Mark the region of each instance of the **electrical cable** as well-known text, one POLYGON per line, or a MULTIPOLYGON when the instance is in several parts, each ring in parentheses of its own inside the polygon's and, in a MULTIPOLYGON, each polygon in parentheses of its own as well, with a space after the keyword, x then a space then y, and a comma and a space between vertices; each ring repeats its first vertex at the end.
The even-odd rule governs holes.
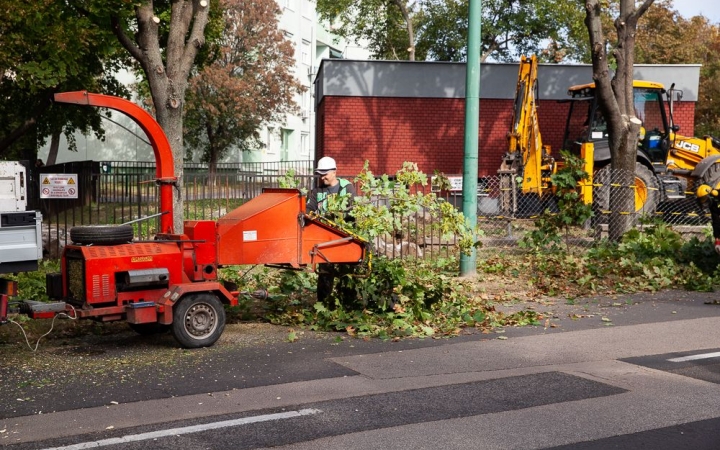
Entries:
POLYGON ((78 320, 77 314, 75 308, 71 305, 69 305, 73 312, 73 316, 71 316, 66 313, 59 313, 54 316, 50 328, 46 333, 39 337, 36 343, 34 349, 29 341, 29 339, 23 327, 17 322, 12 319, 10 319, 7 321, 14 324, 19 327, 25 339, 26 343, 32 352, 36 352, 40 342, 42 338, 50 334, 53 330, 55 321, 58 317, 63 316, 69 319, 74 320, 78 320))

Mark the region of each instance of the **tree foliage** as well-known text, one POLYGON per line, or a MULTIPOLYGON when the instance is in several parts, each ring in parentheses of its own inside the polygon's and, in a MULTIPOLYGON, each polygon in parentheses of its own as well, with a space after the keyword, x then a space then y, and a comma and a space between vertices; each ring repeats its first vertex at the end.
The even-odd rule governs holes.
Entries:
POLYGON ((374 57, 384 59, 405 59, 414 60, 414 33, 413 28, 418 4, 402 0, 318 0, 316 7, 321 19, 329 22, 332 26, 333 32, 342 37, 366 43, 368 49, 374 57))
MULTIPOLYGON (((582 10, 576 3, 557 0, 485 0, 482 4, 481 47, 481 62, 490 58, 500 61, 514 61, 520 55, 535 53, 541 60, 555 62, 563 61, 578 44, 571 39, 578 37, 582 22, 582 10)), ((457 61, 466 59, 467 49, 467 19, 469 7, 468 0, 427 1, 419 17, 418 32, 418 53, 423 55, 426 59, 449 60, 457 61)))
POLYGON ((636 44, 636 63, 651 64, 701 64, 698 100, 696 104, 695 127, 695 135, 720 135, 720 105, 717 101, 720 96, 720 26, 713 24, 704 16, 685 18, 673 9, 672 0, 663 0, 652 5, 638 24, 636 44))
POLYGON ((213 60, 190 78, 186 100, 185 121, 185 138, 190 151, 198 152, 204 161, 209 162, 212 175, 218 161, 232 147, 248 149, 258 145, 258 130, 264 122, 280 120, 283 113, 294 111, 294 95, 302 91, 302 87, 292 74, 294 48, 278 27, 278 15, 280 11, 275 0, 259 0, 252 2, 244 2, 240 0, 222 0, 220 6, 224 12, 223 25, 213 60))
MULTIPOLYGON (((52 93, 83 89, 91 91, 123 96, 129 93, 114 77, 116 71, 125 63, 122 52, 108 26, 97 26, 106 3, 93 0, 82 2, 58 2, 50 0, 27 2, 12 2, 0 0, 0 6, 5 13, 0 16, 0 91, 3 101, 0 105, 0 155, 6 158, 35 158, 37 145, 42 145, 45 137, 63 130, 72 145, 72 134, 76 131, 88 132, 92 130, 102 137, 100 111, 90 108, 51 107, 52 93), (35 135, 41 140, 38 144, 35 135)), ((114 8, 119 11, 127 2, 115 2, 114 8)))
MULTIPOLYGON (((466 60, 469 0, 427 0, 416 2, 406 2, 399 0, 318 0, 318 10, 322 19, 336 25, 335 32, 343 37, 366 41, 374 57, 388 59, 411 59, 457 61, 466 60)), ((514 60, 519 54, 538 53, 545 60, 561 60, 580 44, 570 39, 578 36, 582 25, 582 10, 577 3, 558 0, 484 0, 482 6, 481 47, 481 59, 491 58, 502 61, 514 60)))

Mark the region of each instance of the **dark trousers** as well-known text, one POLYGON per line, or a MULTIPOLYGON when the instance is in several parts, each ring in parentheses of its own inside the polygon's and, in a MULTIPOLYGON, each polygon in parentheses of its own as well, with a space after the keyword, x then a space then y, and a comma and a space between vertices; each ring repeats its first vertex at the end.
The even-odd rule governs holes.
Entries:
POLYGON ((336 276, 335 271, 326 271, 327 269, 321 270, 323 271, 318 271, 317 288, 317 300, 329 307, 330 299, 331 295, 334 289, 334 285, 336 276))

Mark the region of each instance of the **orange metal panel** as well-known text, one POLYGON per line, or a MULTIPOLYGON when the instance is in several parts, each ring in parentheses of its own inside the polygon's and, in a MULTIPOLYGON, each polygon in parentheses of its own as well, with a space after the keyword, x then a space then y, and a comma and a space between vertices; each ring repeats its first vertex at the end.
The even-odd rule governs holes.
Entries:
POLYGON ((357 263, 363 260, 365 252, 365 242, 351 236, 341 230, 329 226, 319 221, 310 218, 306 216, 302 236, 302 264, 333 263, 357 263))
POLYGON ((175 243, 153 243, 137 243, 108 246, 68 246, 68 248, 77 248, 81 253, 85 270, 84 277, 86 300, 88 304, 115 302, 117 298, 116 273, 134 270, 150 269, 160 267, 168 268, 170 275, 170 284, 182 282, 182 277, 180 250, 175 243))
POLYGON ((304 198, 297 189, 267 189, 259 196, 229 213, 218 220, 218 265, 251 264, 288 264, 296 267, 309 264, 331 262, 358 262, 363 259, 365 246, 363 241, 351 237, 341 230, 311 219, 304 214, 304 198))
POLYGON ((187 275, 194 281, 209 280, 215 280, 217 276, 216 270, 217 252, 216 221, 205 220, 203 221, 184 221, 184 233, 191 242, 192 250, 186 252, 189 257, 184 257, 187 275), (188 270, 188 265, 190 265, 191 270, 188 270))
POLYGON ((229 213, 218 220, 218 263, 222 265, 243 264, 291 264, 297 266, 299 261, 299 225, 298 218, 301 212, 303 198, 298 190, 291 189, 265 190, 262 194, 229 213))

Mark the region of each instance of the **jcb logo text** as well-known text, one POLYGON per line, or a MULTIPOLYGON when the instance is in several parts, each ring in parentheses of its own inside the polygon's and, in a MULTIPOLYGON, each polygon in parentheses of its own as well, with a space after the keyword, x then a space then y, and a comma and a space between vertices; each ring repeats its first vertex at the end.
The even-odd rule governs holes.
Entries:
POLYGON ((698 153, 700 149, 699 145, 691 143, 692 142, 683 141, 679 141, 676 143, 676 147, 681 149, 686 150, 693 152, 698 153))

